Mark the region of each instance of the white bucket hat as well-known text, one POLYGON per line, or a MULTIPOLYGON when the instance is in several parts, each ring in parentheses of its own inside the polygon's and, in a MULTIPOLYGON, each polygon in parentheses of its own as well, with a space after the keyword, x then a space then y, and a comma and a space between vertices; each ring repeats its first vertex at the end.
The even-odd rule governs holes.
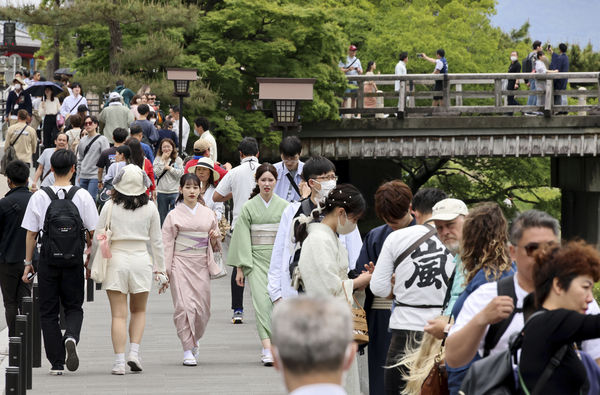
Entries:
POLYGON ((147 188, 145 184, 145 173, 141 168, 134 164, 130 164, 123 167, 117 177, 115 177, 114 188, 116 190, 120 193, 127 196, 138 196, 146 193, 147 188))
POLYGON ((206 168, 210 169, 213 173, 213 181, 215 182, 219 180, 220 179, 220 175, 214 168, 214 163, 211 158, 205 157, 203 157, 199 159, 195 165, 189 167, 188 169, 188 173, 190 173, 194 174, 196 170, 196 168, 206 168))

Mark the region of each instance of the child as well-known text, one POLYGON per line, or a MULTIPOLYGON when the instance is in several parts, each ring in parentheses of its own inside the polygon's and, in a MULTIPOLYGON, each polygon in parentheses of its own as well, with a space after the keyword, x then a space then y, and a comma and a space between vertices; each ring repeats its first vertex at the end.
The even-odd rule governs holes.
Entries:
POLYGON ((221 270, 214 262, 213 251, 221 251, 220 234, 215 213, 201 203, 200 180, 195 174, 184 174, 180 181, 180 194, 175 207, 167 216, 162 228, 166 269, 171 285, 171 293, 175 310, 173 316, 175 326, 184 350, 183 366, 196 366, 198 357, 198 343, 203 334, 210 317, 210 274, 217 275, 221 270))

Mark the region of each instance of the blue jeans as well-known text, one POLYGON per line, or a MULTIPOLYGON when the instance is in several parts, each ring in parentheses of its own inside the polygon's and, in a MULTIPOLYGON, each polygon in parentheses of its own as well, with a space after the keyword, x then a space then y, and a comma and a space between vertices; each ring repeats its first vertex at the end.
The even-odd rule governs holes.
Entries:
MULTIPOLYGON (((528 96, 527 105, 536 105, 537 103, 537 96, 528 96)), ((530 84, 529 90, 531 91, 535 91, 536 89, 536 80, 532 79, 529 80, 530 84)))
POLYGON ((180 193, 172 193, 168 194, 159 192, 157 195, 157 201, 158 209, 160 217, 161 227, 167 215, 174 207, 177 199, 180 193))
POLYGON ((88 191, 94 200, 95 202, 97 197, 98 191, 98 181, 96 178, 90 179, 79 178, 79 186, 84 189, 88 191))

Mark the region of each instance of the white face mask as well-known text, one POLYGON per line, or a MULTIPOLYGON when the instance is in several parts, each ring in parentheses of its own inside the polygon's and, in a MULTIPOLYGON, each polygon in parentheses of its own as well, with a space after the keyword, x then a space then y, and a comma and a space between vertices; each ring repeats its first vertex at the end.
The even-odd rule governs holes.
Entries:
POLYGON ((355 230, 357 226, 357 224, 349 220, 347 215, 344 211, 344 213, 346 220, 346 221, 344 225, 341 224, 340 217, 342 216, 338 216, 337 223, 336 232, 341 235, 349 234, 355 230))
POLYGON ((16 90, 20 90, 22 86, 20 85, 22 84, 18 84, 18 83, 14 85, 14 87, 16 90))
POLYGON ((336 180, 329 180, 321 182, 315 180, 321 187, 321 188, 318 192, 318 197, 319 201, 324 201, 331 191, 335 188, 337 183, 336 180))
POLYGON ((518 61, 516 60, 519 59, 515 56, 511 56, 510 58, 512 62, 518 61))

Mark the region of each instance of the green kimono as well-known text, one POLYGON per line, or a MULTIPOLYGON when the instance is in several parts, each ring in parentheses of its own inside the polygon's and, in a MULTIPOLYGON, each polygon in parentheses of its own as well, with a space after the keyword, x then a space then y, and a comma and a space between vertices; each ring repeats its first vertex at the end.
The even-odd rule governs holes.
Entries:
POLYGON ((272 306, 268 291, 268 271, 275 237, 283 211, 290 203, 276 195, 274 193, 267 207, 259 194, 245 203, 237 219, 227 255, 227 264, 242 269, 251 289, 253 304, 255 311, 258 334, 261 340, 268 339, 272 336, 270 327, 272 306))

